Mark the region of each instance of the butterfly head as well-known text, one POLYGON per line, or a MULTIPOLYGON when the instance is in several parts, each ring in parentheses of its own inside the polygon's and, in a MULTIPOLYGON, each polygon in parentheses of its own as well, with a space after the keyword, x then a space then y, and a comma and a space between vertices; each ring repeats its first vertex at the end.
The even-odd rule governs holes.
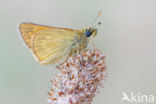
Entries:
POLYGON ((85 31, 85 36, 89 38, 90 37, 95 37, 97 34, 97 29, 92 27, 88 28, 86 28, 85 31))
POLYGON ((96 23, 96 22, 97 18, 101 15, 101 11, 99 11, 98 14, 94 20, 91 25, 93 25, 89 28, 86 28, 84 32, 86 37, 89 37, 87 38, 91 37, 91 38, 96 36, 97 34, 97 29, 95 28, 96 26, 101 24, 101 22, 98 22, 97 24, 93 24, 96 23))

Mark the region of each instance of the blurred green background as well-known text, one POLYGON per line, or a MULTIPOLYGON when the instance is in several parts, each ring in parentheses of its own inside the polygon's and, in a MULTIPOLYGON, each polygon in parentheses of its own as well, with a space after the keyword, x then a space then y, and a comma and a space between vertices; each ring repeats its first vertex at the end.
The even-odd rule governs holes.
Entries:
POLYGON ((32 22, 38 24, 60 27, 70 28, 75 29, 79 29, 90 25, 93 20, 96 16, 98 11, 101 10, 102 14, 98 20, 102 22, 102 25, 98 27, 98 36, 94 39, 97 46, 102 52, 106 53, 107 57, 106 61, 108 65, 108 75, 107 79, 104 84, 104 88, 101 89, 100 93, 94 100, 93 104, 122 104, 121 100, 123 91, 129 94, 133 91, 135 93, 148 94, 152 94, 156 97, 156 50, 156 0, 12 0, 14 1, 6 0, 1 0, 0 3, 0 104, 46 104, 48 97, 47 93, 51 85, 50 80, 57 75, 59 71, 55 67, 54 65, 48 66, 43 66, 36 62, 32 56, 30 51, 24 46, 19 36, 19 24, 23 22, 32 22))

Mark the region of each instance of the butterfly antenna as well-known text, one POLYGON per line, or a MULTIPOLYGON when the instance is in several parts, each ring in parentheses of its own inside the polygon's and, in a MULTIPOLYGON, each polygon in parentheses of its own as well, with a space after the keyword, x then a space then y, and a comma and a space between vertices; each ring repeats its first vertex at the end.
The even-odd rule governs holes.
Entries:
MULTIPOLYGON (((93 25, 101 14, 102 14, 102 11, 99 11, 96 17, 93 21, 91 25, 93 25)), ((98 24, 100 23, 97 24, 100 25, 102 23, 98 24)))

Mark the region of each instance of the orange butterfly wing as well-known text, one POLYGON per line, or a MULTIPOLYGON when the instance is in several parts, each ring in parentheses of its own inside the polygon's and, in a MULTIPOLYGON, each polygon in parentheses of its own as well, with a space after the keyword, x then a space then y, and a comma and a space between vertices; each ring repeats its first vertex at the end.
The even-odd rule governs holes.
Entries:
POLYGON ((74 47, 72 46, 74 42, 75 44, 76 42, 76 41, 75 37, 78 36, 75 30, 63 28, 51 27, 47 26, 43 26, 30 23, 24 23, 20 25, 20 29, 22 37, 27 46, 30 48, 35 56, 35 57, 39 63, 43 65, 52 64, 59 62, 62 59, 68 56, 69 56, 70 52, 74 47))
POLYGON ((22 23, 22 25, 21 23, 19 27, 21 34, 21 35, 25 43, 28 47, 32 49, 33 42, 31 41, 34 39, 32 39, 36 34, 38 32, 42 30, 55 29, 62 29, 68 31, 74 31, 72 29, 62 28, 54 27, 39 25, 31 23, 22 23))

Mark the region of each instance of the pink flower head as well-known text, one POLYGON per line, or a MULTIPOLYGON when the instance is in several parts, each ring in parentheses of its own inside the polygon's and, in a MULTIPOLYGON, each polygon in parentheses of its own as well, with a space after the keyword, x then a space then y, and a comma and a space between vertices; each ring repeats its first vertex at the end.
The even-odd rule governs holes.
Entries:
POLYGON ((58 69, 61 69, 61 71, 58 75, 57 77, 52 80, 53 86, 51 89, 51 90, 49 93, 50 96, 48 100, 48 104, 91 104, 92 101, 98 90, 99 86, 103 86, 103 82, 106 77, 106 70, 105 55, 100 52, 100 50, 96 49, 92 50, 87 50, 83 51, 78 55, 73 56, 68 58, 66 61, 66 62, 61 65, 57 66, 58 69))

